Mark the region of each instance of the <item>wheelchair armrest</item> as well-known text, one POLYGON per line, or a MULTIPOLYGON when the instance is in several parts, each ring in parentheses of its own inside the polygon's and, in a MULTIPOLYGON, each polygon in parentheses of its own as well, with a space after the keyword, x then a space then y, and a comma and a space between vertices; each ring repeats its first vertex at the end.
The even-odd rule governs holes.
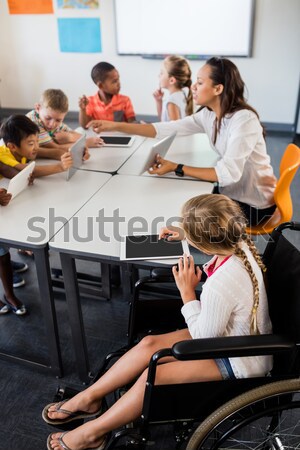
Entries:
POLYGON ((173 345, 172 350, 172 355, 179 360, 188 360, 207 359, 227 357, 254 356, 272 354, 283 351, 287 351, 293 349, 296 343, 283 336, 267 334, 269 335, 242 336, 193 339, 179 342, 173 345))

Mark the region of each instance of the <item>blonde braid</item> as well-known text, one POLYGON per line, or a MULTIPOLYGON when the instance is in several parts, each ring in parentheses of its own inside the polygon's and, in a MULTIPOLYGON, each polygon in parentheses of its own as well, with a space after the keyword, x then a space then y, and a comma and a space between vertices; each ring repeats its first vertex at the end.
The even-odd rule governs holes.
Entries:
POLYGON ((251 279, 253 287, 253 295, 254 299, 252 308, 250 326, 250 333, 251 335, 255 334, 259 334, 257 323, 257 311, 259 304, 259 288, 257 279, 254 273, 251 265, 249 261, 245 252, 237 244, 234 254, 241 259, 251 279))
POLYGON ((253 241, 249 235, 245 234, 246 235, 242 235, 242 239, 245 240, 252 254, 258 265, 261 269, 263 273, 265 273, 267 269, 261 258, 255 245, 253 241))

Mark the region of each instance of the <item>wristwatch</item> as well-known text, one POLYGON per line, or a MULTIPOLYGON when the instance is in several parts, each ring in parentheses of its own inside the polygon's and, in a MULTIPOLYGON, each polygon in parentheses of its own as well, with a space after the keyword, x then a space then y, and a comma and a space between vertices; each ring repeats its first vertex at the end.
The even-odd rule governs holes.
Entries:
POLYGON ((182 164, 178 164, 175 170, 175 174, 180 177, 183 177, 184 175, 183 167, 184 165, 182 164))

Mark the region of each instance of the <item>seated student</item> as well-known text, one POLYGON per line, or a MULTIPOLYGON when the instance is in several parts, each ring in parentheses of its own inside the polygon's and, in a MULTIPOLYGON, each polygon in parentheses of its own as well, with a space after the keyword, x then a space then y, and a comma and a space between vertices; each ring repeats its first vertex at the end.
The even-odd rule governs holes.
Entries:
POLYGON ((153 95, 156 101, 157 111, 159 117, 161 121, 167 121, 180 119, 193 113, 193 98, 191 88, 192 83, 190 66, 185 58, 181 56, 171 55, 164 59, 159 76, 159 89, 155 91, 153 95))
MULTIPOLYGON (((28 265, 24 263, 13 261, 11 261, 12 266, 13 270, 13 288, 17 288, 25 285, 25 280, 19 274, 28 270, 28 265)), ((5 164, 0 161, 0 176, 10 179, 14 177, 14 176, 18 174, 18 170, 5 164)), ((0 189, 0 192, 2 196, 2 202, 0 198, 0 205, 4 206, 9 202, 5 202, 5 198, 9 201, 11 197, 10 194, 7 194, 5 189, 0 189)))
POLYGON ((250 225, 255 225, 266 218, 273 214, 276 208, 273 197, 276 182, 270 162, 270 158, 267 153, 263 127, 261 126, 257 112, 249 105, 244 97, 244 83, 236 66, 229 59, 212 57, 198 71, 197 80, 192 87, 193 95, 196 104, 201 106, 195 114, 176 121, 151 124, 130 124, 101 121, 93 121, 86 126, 92 126, 96 132, 113 130, 150 137, 160 138, 176 132, 179 136, 200 133, 206 133, 212 147, 219 157, 214 167, 193 167, 173 162, 157 157, 157 165, 148 173, 162 175, 173 171, 179 176, 190 176, 206 181, 217 182, 220 192, 237 201, 242 208, 248 220, 250 225))
POLYGON ((119 74, 113 65, 106 62, 100 62, 93 67, 91 74, 93 82, 97 85, 98 89, 97 93, 93 96, 87 97, 84 94, 79 100, 79 122, 82 127, 85 127, 87 123, 93 119, 102 119, 120 122, 133 122, 136 120, 134 110, 130 98, 119 93, 121 87, 119 74))
MULTIPOLYGON (((39 143, 38 156, 47 158, 58 159, 70 148, 70 144, 74 143, 80 138, 81 134, 74 131, 63 122, 64 119, 68 111, 68 99, 64 92, 59 89, 48 89, 42 93, 42 94, 39 102, 35 104, 35 109, 26 114, 39 128, 38 143, 39 143)), ((85 139, 87 147, 100 147, 103 143, 102 139, 96 136, 85 139)))
MULTIPOLYGON (((0 299, 0 315, 8 314, 11 310, 15 314, 19 316, 23 316, 27 313, 27 309, 17 297, 14 293, 13 286, 13 274, 12 263, 10 256, 9 250, 6 246, 0 245, 0 277, 2 282, 4 293, 4 302, 0 299)), ((4 189, 0 189, 0 206, 6 206, 9 202, 12 196, 4 189)), ((3 173, 1 169, 0 167, 0 173, 3 173)))
MULTIPOLYGON (((99 379, 85 390, 68 400, 58 403, 51 403, 44 408, 42 416, 47 423, 58 425, 75 420, 77 415, 81 417, 96 417, 83 425, 67 433, 53 433, 48 437, 47 448, 56 450, 73 449, 103 449, 105 445, 105 435, 114 429, 129 423, 138 418, 141 414, 149 359, 158 350, 171 347, 175 342, 197 338, 236 336, 272 332, 262 271, 264 266, 251 239, 245 233, 246 221, 238 204, 224 195, 209 194, 195 197, 186 202, 182 210, 182 228, 190 244, 208 255, 215 255, 203 268, 208 277, 203 287, 200 300, 196 299, 195 289, 201 279, 202 273, 198 266, 196 271, 193 258, 185 255, 173 269, 173 274, 183 302, 182 312, 188 327, 166 334, 147 336, 125 354, 99 379), (133 385, 115 404, 105 412, 101 411, 101 402, 104 396, 118 388, 134 381, 133 385)), ((158 365, 156 376, 156 384, 173 384, 262 376, 266 375, 272 368, 272 356, 252 356, 245 357, 187 361, 168 360, 158 365)), ((164 238, 168 235, 178 238, 177 230, 164 228, 159 235, 164 238)))
MULTIPOLYGON (((38 126, 27 117, 23 115, 12 115, 2 123, 0 130, 0 136, 3 140, 5 145, 0 146, 0 162, 12 167, 19 171, 26 167, 28 161, 35 160, 38 152, 38 136, 39 130, 38 126)), ((43 165, 36 165, 33 172, 33 178, 49 175, 65 171, 72 166, 72 157, 70 152, 65 151, 61 157, 61 161, 55 164, 43 165)), ((85 158, 86 160, 89 156, 88 152, 85 153, 85 158)))

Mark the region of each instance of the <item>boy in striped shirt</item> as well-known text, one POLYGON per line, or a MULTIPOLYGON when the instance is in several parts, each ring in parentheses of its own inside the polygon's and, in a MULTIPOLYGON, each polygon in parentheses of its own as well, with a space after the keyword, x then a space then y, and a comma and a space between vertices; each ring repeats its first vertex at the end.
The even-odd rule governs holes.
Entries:
MULTIPOLYGON (((38 157, 50 158, 59 160, 64 153, 69 150, 70 146, 80 138, 81 134, 74 131, 63 122, 68 110, 68 99, 64 92, 59 89, 47 89, 42 95, 39 102, 35 104, 35 108, 26 115, 39 127, 39 137, 38 135, 39 144, 38 157)), ((87 147, 100 147, 103 143, 101 138, 96 136, 94 137, 87 138, 86 143, 87 147)))

